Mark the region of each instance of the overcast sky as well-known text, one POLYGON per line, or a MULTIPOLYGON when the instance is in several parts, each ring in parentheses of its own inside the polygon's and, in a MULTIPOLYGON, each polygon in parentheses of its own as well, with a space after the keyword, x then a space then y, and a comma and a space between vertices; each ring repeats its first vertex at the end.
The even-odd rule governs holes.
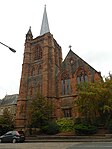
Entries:
POLYGON ((112 0, 0 0, 0 41, 15 49, 18 52, 13 53, 7 48, 0 44, 0 98, 2 99, 6 94, 10 95, 11 94, 19 93, 19 88, 23 59, 24 48, 25 36, 31 25, 33 36, 34 38, 39 36, 43 16, 44 6, 46 4, 48 18, 50 30, 54 37, 62 48, 63 56, 63 60, 67 54, 69 50, 69 45, 72 45, 72 50, 83 59, 98 71, 101 71, 102 76, 108 76, 108 72, 112 72, 112 11, 112 0))

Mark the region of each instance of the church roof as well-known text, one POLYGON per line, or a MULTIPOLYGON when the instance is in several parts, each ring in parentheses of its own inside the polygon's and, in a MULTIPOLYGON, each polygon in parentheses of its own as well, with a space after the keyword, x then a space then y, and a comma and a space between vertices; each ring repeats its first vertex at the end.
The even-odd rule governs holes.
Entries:
POLYGON ((96 71, 94 72, 101 73, 97 71, 85 61, 80 57, 76 54, 70 49, 70 50, 62 63, 62 69, 63 71, 67 69, 69 72, 69 74, 72 70, 73 74, 77 69, 79 67, 84 67, 82 68, 87 67, 88 67, 88 68, 91 72, 96 71), (71 67, 72 65, 72 69, 71 71, 71 67))
POLYGON ((18 96, 18 94, 15 94, 11 95, 7 95, 3 98, 1 102, 1 106, 4 105, 10 105, 17 104, 18 96))
POLYGON ((42 23, 40 32, 40 36, 44 35, 46 33, 50 32, 48 20, 47 16, 46 7, 46 5, 44 9, 44 10, 42 23))

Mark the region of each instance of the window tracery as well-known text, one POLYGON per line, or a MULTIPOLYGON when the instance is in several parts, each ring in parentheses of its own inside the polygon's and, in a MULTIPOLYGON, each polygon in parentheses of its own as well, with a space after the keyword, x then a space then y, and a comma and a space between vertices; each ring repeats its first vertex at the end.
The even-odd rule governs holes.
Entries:
POLYGON ((38 45, 35 49, 34 54, 34 60, 38 60, 42 59, 42 48, 39 46, 38 45))
POLYGON ((86 71, 82 70, 78 72, 77 75, 77 83, 79 84, 84 82, 88 82, 88 77, 86 71))

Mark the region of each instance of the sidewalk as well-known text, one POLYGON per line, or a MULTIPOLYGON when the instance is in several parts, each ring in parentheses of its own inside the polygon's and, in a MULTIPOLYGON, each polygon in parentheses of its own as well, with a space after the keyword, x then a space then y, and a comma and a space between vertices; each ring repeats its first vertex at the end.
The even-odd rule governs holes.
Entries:
POLYGON ((112 142, 112 134, 107 134, 103 136, 42 136, 30 137, 26 137, 26 141, 24 142, 112 142))

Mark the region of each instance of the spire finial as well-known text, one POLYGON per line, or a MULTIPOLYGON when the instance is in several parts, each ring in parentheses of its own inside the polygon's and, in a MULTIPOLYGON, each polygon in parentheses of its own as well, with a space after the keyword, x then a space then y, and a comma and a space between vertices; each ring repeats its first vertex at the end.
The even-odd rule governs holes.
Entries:
POLYGON ((70 51, 71 49, 71 47, 73 46, 69 45, 70 51))
POLYGON ((46 5, 45 4, 44 10, 42 23, 41 27, 40 36, 46 33, 50 32, 48 20, 47 15, 46 9, 46 5))

